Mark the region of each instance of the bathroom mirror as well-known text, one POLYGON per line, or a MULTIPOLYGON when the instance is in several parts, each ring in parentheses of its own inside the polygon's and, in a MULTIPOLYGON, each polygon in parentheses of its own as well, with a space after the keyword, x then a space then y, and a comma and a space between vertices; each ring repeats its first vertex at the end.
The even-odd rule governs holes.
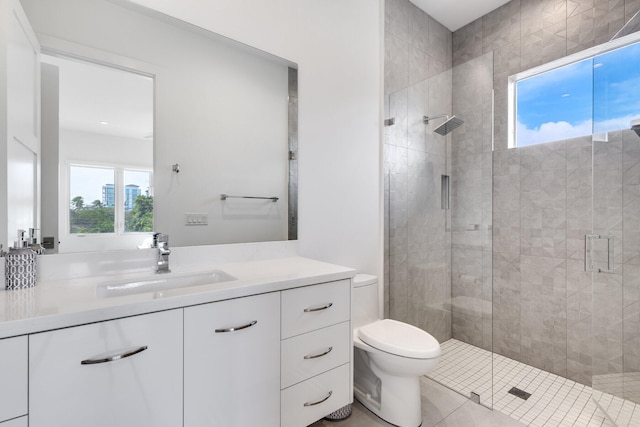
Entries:
MULTIPOLYGON (((50 92, 46 79, 51 79, 51 68, 59 61, 69 61, 126 73, 140 79, 146 78, 152 87, 153 128, 137 136, 148 143, 147 155, 153 159, 140 159, 132 145, 130 156, 124 153, 128 148, 111 142, 111 153, 90 149, 96 155, 90 162, 72 161, 49 149, 52 140, 65 138, 64 132, 42 128, 42 185, 41 236, 61 243, 52 252, 68 252, 135 248, 151 235, 149 228, 129 226, 128 215, 137 196, 147 197, 153 201, 153 230, 169 234, 171 246, 184 246, 297 239, 297 66, 293 63, 124 0, 19 0, 42 48, 43 95, 50 92), (101 197, 91 196, 80 205, 71 192, 71 177, 77 175, 80 167, 115 169, 114 182, 99 183, 101 197), (73 227, 70 217, 91 209, 105 209, 110 197, 126 208, 119 218, 116 212, 113 228, 73 227), (132 181, 133 172, 144 172, 152 179, 147 185, 132 181), (116 164, 111 155, 118 151, 123 161, 116 164), (118 197, 118 184, 123 188, 118 197)), ((47 110, 53 103, 43 98, 42 109, 43 120, 58 113, 47 110)), ((114 126, 106 119, 97 127, 114 126)))

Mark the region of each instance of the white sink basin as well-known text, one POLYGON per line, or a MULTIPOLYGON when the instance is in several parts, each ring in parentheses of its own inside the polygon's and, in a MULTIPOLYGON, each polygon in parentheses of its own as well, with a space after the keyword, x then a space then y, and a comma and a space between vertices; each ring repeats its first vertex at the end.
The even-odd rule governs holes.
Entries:
POLYGON ((213 284, 230 281, 237 280, 236 278, 220 270, 212 270, 206 272, 178 274, 171 273, 155 275, 137 279, 102 284, 97 286, 97 296, 103 298, 150 292, 155 292, 173 289, 213 284))

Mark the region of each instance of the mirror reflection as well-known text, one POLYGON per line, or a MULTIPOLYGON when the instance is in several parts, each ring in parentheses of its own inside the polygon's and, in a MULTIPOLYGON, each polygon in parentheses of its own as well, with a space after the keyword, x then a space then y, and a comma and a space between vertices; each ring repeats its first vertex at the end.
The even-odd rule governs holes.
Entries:
POLYGON ((60 235, 54 242, 53 252, 76 252, 94 247, 97 239, 102 239, 109 248, 133 246, 153 231, 153 78, 128 71, 71 58, 41 55, 41 65, 43 102, 42 109, 43 120, 58 125, 42 128, 42 141, 54 146, 42 161, 42 169, 50 179, 59 181, 59 185, 46 189, 51 193, 58 192, 58 196, 47 198, 42 211, 51 214, 58 213, 58 221, 42 221, 42 234, 46 236, 60 235))
POLYGON ((42 121, 58 117, 59 128, 43 126, 41 236, 57 243, 51 251, 68 252, 130 248, 140 245, 152 230, 170 235, 172 246, 269 241, 296 238, 297 208, 297 73, 295 64, 124 1, 96 0, 20 0, 26 16, 42 48, 42 82, 58 82, 59 95, 56 103, 55 86, 42 85, 42 121), (59 143, 57 156, 50 157, 49 145, 59 143), (113 78, 111 82, 89 79, 89 75, 113 78), (68 90, 64 81, 68 72, 70 76, 68 90), (66 106, 73 99, 75 107, 66 106))

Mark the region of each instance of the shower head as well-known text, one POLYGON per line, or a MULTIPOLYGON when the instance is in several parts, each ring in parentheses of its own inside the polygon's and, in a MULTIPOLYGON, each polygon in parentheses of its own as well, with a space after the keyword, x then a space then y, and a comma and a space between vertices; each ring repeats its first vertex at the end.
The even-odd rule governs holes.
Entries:
POLYGON ((434 129, 434 132, 444 136, 448 134, 455 129, 464 123, 463 120, 455 116, 449 116, 444 114, 442 115, 434 116, 432 117, 424 116, 423 121, 424 124, 428 124, 430 120, 443 117, 447 119, 440 125, 434 129))
POLYGON ((631 130, 635 131, 638 136, 640 136, 640 119, 636 119, 631 121, 631 130))

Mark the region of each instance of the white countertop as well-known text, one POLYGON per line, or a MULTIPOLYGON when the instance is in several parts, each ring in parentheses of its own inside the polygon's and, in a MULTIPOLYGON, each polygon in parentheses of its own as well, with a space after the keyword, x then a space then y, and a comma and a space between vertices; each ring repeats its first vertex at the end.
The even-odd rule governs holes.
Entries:
POLYGON ((349 278, 355 276, 355 270, 348 268, 305 258, 294 256, 264 260, 217 263, 175 269, 168 275, 221 270, 233 276, 238 280, 206 285, 114 297, 98 297, 96 290, 96 285, 150 276, 153 272, 67 279, 41 280, 36 287, 26 290, 0 291, 0 338, 22 335, 129 316, 270 292, 349 278))

